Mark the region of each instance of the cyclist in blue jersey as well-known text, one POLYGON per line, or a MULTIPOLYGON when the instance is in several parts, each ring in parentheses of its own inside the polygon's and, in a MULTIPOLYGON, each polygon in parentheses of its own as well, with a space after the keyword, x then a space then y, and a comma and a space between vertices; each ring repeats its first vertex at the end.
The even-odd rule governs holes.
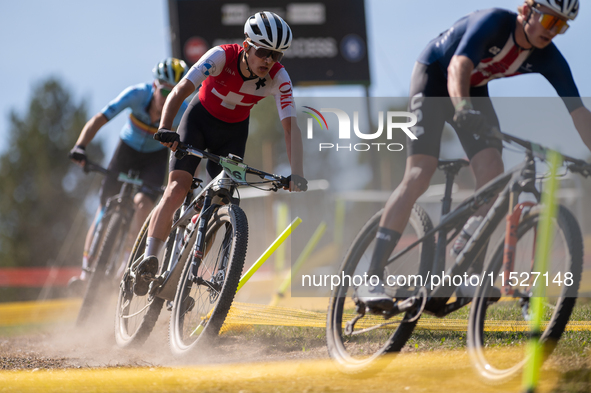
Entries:
MULTIPOLYGON (((88 121, 81 132, 75 146, 69 153, 70 159, 83 167, 86 160, 85 148, 92 140, 102 126, 126 109, 130 109, 128 120, 121 131, 119 143, 108 167, 111 173, 104 178, 100 192, 100 205, 92 225, 88 232, 85 244, 81 275, 72 279, 70 285, 75 292, 80 282, 86 280, 89 265, 88 252, 94 228, 100 219, 102 210, 108 198, 118 193, 122 185, 117 180, 117 174, 121 172, 126 173, 131 169, 137 170, 146 187, 141 189, 134 197, 135 213, 127 243, 128 250, 136 234, 152 209, 158 196, 149 190, 162 186, 165 180, 168 157, 168 149, 152 138, 159 128, 163 107, 167 96, 189 69, 184 61, 174 58, 167 58, 155 65, 153 70, 154 82, 130 86, 88 121)), ((183 103, 173 122, 174 129, 178 126, 187 104, 183 103)))
MULTIPOLYGON (((411 79, 409 110, 417 115, 418 121, 412 131, 417 138, 409 141, 409 151, 403 180, 389 198, 376 236, 376 244, 367 276, 376 275, 382 279, 388 259, 395 247, 409 219, 413 204, 427 189, 438 164, 441 135, 445 121, 453 126, 468 157, 479 188, 504 171, 501 155, 502 145, 499 141, 479 137, 480 132, 500 125, 488 95, 487 83, 493 79, 534 72, 542 74, 552 85, 563 100, 584 143, 591 151, 591 113, 583 104, 567 62, 552 41, 555 36, 566 32, 569 21, 575 20, 579 7, 579 0, 526 0, 516 14, 507 10, 493 9, 477 11, 464 17, 429 43, 416 62, 411 79)), ((356 296, 372 310, 389 309, 393 304, 380 281, 375 287, 369 283, 358 288, 356 296)), ((474 214, 478 220, 491 207, 489 203, 474 214)), ((470 288, 459 287, 458 296, 469 296, 470 288)), ((471 273, 478 273, 479 266, 471 273)))

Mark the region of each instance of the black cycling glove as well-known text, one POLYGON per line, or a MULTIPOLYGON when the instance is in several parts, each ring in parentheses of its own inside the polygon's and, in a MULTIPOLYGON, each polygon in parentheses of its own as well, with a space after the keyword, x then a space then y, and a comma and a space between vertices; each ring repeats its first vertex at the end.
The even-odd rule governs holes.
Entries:
POLYGON ((77 162, 82 162, 87 161, 86 151, 85 150, 85 146, 79 145, 75 145, 71 150, 68 155, 69 158, 77 162))
POLYGON ((481 112, 473 109, 463 109, 455 112, 453 119, 459 131, 465 131, 484 136, 488 133, 489 129, 486 119, 481 112))
POLYGON ((180 144, 180 135, 176 132, 165 129, 160 129, 155 133, 153 138, 158 141, 165 143, 170 143, 179 142, 180 144))
POLYGON ((298 175, 293 174, 287 177, 288 181, 293 181, 296 186, 302 191, 306 191, 308 188, 308 183, 306 179, 298 175))

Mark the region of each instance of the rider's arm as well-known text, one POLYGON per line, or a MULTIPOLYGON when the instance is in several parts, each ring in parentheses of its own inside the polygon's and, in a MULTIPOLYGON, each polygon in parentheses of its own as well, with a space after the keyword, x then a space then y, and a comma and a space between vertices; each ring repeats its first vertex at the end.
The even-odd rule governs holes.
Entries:
MULTIPOLYGON (((174 121, 174 120, 185 99, 195 91, 196 87, 190 80, 183 78, 173 89, 167 97, 162 111, 162 115, 159 129, 172 130, 174 121)), ((167 143, 165 142, 161 142, 162 145, 166 146, 175 152, 178 145, 178 142, 167 143)))
POLYGON ((463 108, 468 109, 472 106, 469 100, 470 84, 470 80, 471 74, 474 68, 474 65, 471 59, 462 55, 454 55, 452 58, 448 67, 448 91, 456 111, 462 103, 464 99, 467 105, 462 105, 463 108))
MULTIPOLYGON (((220 74, 225 64, 225 51, 220 47, 214 47, 207 51, 190 69, 185 77, 175 86, 167 98, 163 108, 160 124, 160 129, 172 130, 175 118, 183 103, 201 84, 209 76, 215 76, 220 74)), ((161 143, 175 151, 177 143, 161 143)))
POLYGON ((576 109, 570 113, 573 120, 573 122, 583 141, 590 151, 591 149, 591 112, 585 107, 583 106, 576 109))
POLYGON ((472 72, 483 59, 493 56, 487 49, 492 45, 501 45, 506 42, 510 35, 514 23, 515 15, 507 11, 495 9, 485 11, 475 12, 467 16, 465 29, 447 68, 448 76, 448 90, 453 104, 456 110, 471 109, 470 94, 470 81, 472 72), (466 104, 460 106, 462 99, 466 99, 466 104))
POLYGON ((142 93, 146 88, 146 84, 139 84, 137 85, 128 87, 102 109, 100 113, 97 114, 86 123, 76 143, 78 145, 86 147, 93 139, 100 128, 122 111, 136 103, 144 97, 142 93))
POLYGON ((195 91, 196 87, 189 79, 183 78, 172 90, 170 94, 167 97, 162 112, 160 123, 160 127, 168 130, 172 130, 174 120, 184 101, 195 91))
POLYGON ((105 115, 101 112, 92 117, 85 125, 79 137, 76 142, 76 145, 79 145, 85 147, 90 143, 100 128, 105 125, 108 121, 105 115))
POLYGON ((288 117, 281 120, 284 132, 287 154, 290 162, 292 176, 293 175, 297 175, 304 178, 303 167, 303 149, 301 131, 296 121, 296 117, 288 117))
MULTIPOLYGON (((291 168, 291 174, 304 178, 303 167, 303 149, 301 131, 297 124, 295 106, 292 85, 290 78, 285 68, 281 68, 275 76, 274 82, 275 84, 272 93, 274 95, 278 112, 284 131, 285 140, 287 153, 291 168)), ((290 185, 290 191, 298 190, 292 182, 290 185)))

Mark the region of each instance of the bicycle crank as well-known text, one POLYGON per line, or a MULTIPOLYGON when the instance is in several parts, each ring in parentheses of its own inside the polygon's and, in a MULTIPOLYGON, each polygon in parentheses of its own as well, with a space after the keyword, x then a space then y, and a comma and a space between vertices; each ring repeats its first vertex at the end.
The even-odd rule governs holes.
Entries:
POLYGON ((421 287, 417 294, 402 301, 396 302, 391 310, 383 313, 384 317, 388 319, 398 314, 405 312, 415 314, 411 317, 407 318, 408 315, 401 319, 390 321, 357 331, 354 331, 354 324, 365 315, 365 307, 363 303, 359 302, 357 306, 358 315, 346 324, 345 330, 345 334, 350 335, 356 335, 374 330, 388 325, 415 322, 421 315, 425 307, 427 299, 427 292, 425 288, 421 287))

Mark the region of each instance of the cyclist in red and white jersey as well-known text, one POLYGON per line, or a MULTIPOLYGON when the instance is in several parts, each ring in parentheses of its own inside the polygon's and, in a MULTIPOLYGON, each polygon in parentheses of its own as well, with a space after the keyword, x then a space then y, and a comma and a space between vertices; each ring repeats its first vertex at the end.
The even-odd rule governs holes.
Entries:
MULTIPOLYGON (((185 78, 175 87, 165 103, 159 134, 162 142, 174 151, 180 141, 224 157, 230 153, 243 158, 247 139, 250 110, 259 101, 270 94, 274 96, 284 132, 287 151, 291 166, 291 176, 290 191, 305 190, 307 183, 303 176, 301 132, 294 119, 296 115, 291 81, 285 69, 279 62, 292 42, 291 29, 282 18, 271 12, 260 12, 248 18, 244 26, 245 40, 242 44, 223 45, 212 48, 191 68, 185 78), (201 85, 199 94, 194 97, 183 117, 177 133, 170 131, 173 120, 183 101, 201 85)), ((179 208, 191 186, 192 178, 200 161, 198 157, 186 156, 181 160, 171 159, 168 185, 163 197, 154 211, 150 224, 145 255, 147 263, 154 260, 151 256, 160 256, 165 241, 170 231, 173 214, 179 208)), ((222 167, 208 160, 207 171, 212 178, 220 173, 222 167)), ((158 266, 143 266, 146 272, 158 266)))
MULTIPOLYGON (((415 65, 411 79, 409 110, 417 115, 418 121, 412 130, 416 138, 409 141, 409 150, 404 178, 388 200, 380 222, 368 276, 376 276, 381 280, 357 288, 356 296, 371 309, 390 309, 394 302, 385 292, 382 279, 387 262, 409 219, 412 207, 418 198, 427 190, 432 176, 437 168, 442 131, 445 121, 453 126, 467 154, 479 188, 504 171, 501 155, 502 145, 499 141, 481 137, 481 131, 489 127, 498 127, 499 123, 492 104, 488 98, 488 82, 497 78, 508 77, 534 72, 542 74, 553 86, 563 101, 583 142, 591 151, 591 112, 584 107, 567 62, 551 40, 557 35, 564 33, 568 27, 568 21, 575 19, 579 8, 579 0, 526 0, 517 14, 506 10, 494 9, 477 11, 463 18, 428 44, 415 65)), ((459 287, 458 296, 469 297, 474 288, 459 287)), ((484 215, 491 204, 476 211, 476 218, 484 215)), ((467 273, 479 273, 477 262, 475 270, 467 273)))

